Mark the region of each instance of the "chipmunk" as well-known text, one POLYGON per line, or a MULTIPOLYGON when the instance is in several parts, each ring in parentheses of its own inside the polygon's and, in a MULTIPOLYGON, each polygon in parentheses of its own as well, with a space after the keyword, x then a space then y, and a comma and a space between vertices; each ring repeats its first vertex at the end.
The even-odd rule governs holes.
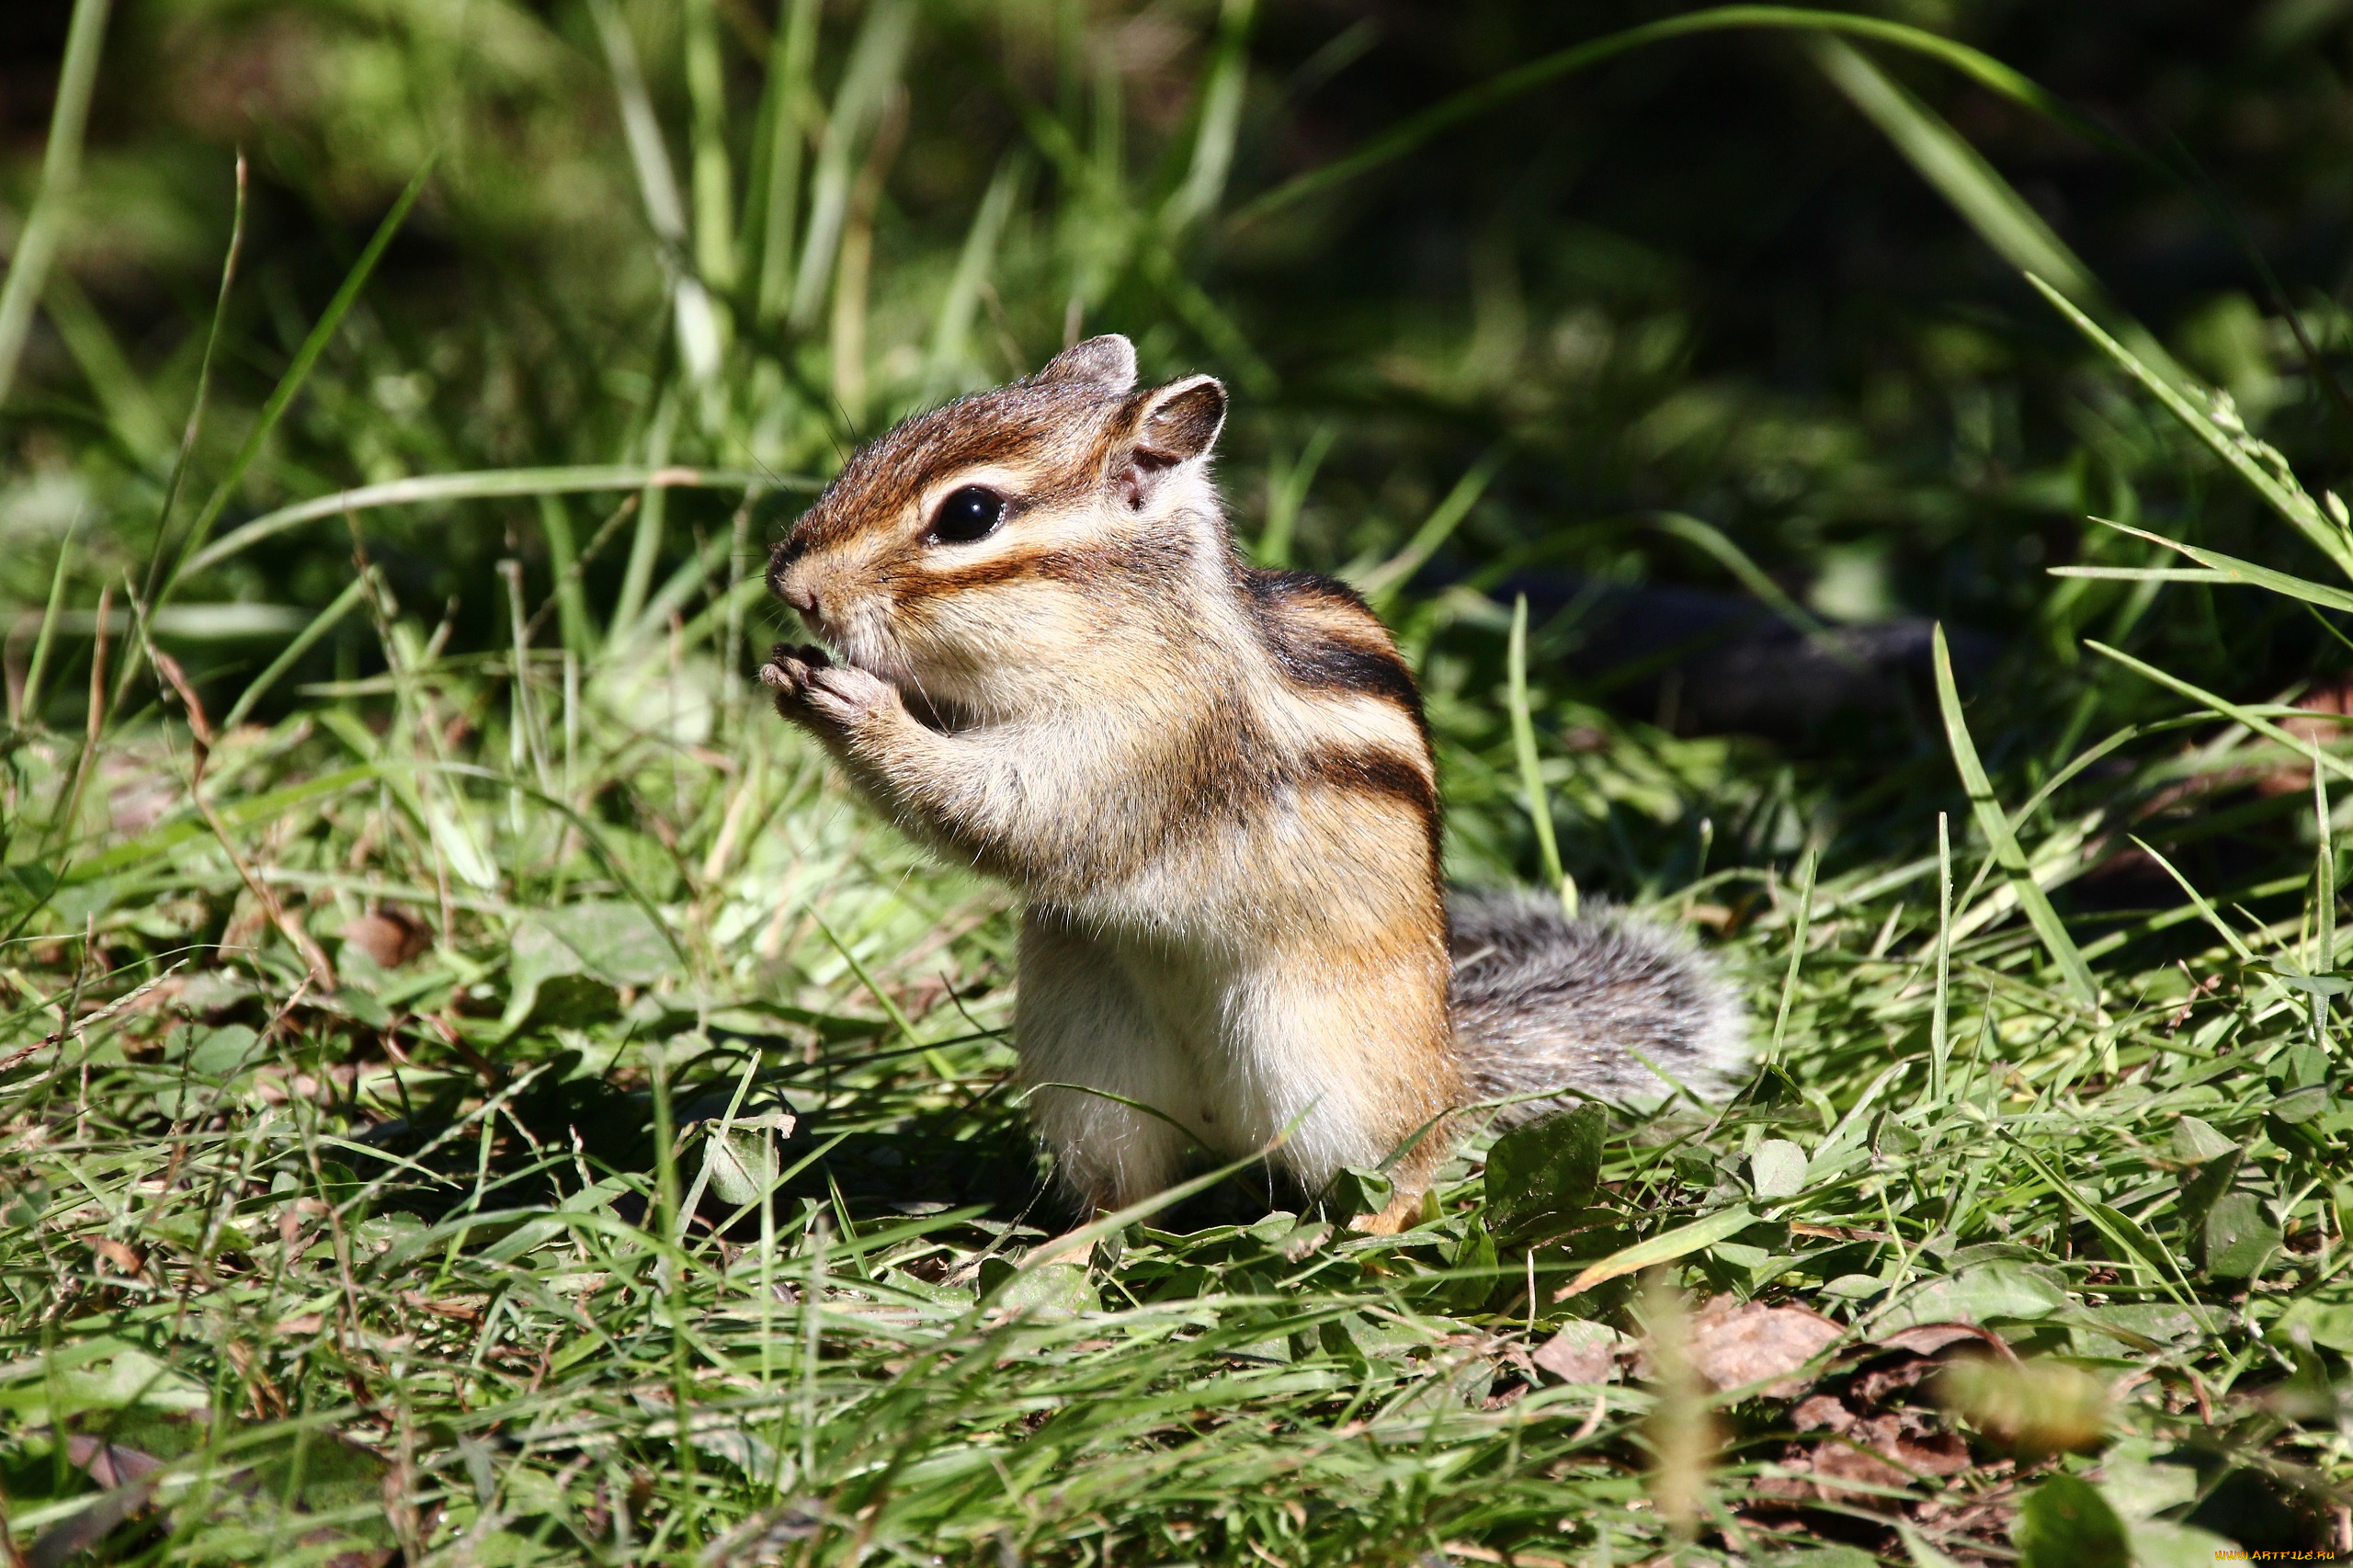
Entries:
MULTIPOLYGON (((1312 1194, 1346 1168, 1388 1165, 1394 1199, 1359 1228, 1392 1233, 1418 1214, 1423 1190, 1451 1151, 1450 1114, 1474 1101, 1568 1087, 1613 1096, 1712 1087, 1744 1050, 1739 1002, 1691 944, 1658 927, 1608 913, 1571 922, 1552 901, 1523 895, 1459 897, 1449 919, 1433 753, 1415 683, 1384 627, 1357 593, 1328 578, 1241 564, 1209 469, 1228 397, 1206 374, 1141 390, 1129 340, 1111 335, 1077 343, 1028 379, 915 416, 857 452, 772 554, 768 585, 831 649, 779 645, 760 673, 783 715, 813 733, 872 804, 918 839, 1011 885, 1024 897, 1013 1034, 1037 1127, 1074 1194, 1098 1212, 1127 1206, 1176 1182, 1194 1142, 1232 1159, 1279 1143, 1271 1158, 1312 1194)), ((1540 1099, 1507 1108, 1506 1120, 1549 1109, 1540 1099)))

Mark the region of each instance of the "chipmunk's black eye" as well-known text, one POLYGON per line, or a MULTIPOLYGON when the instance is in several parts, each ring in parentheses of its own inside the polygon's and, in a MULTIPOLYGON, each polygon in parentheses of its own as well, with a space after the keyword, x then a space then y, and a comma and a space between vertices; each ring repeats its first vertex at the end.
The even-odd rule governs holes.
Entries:
POLYGON ((995 529, 1004 517, 1004 501, 996 493, 979 485, 967 485, 953 492, 941 503, 934 517, 931 531, 934 538, 946 542, 968 542, 984 538, 995 529))

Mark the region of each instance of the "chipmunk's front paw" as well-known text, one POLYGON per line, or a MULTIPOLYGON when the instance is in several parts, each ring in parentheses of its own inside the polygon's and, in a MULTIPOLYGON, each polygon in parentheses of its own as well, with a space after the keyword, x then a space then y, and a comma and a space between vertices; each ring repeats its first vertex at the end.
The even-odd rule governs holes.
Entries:
POLYGON ((895 689, 868 671, 847 666, 834 665, 812 671, 807 680, 802 699, 808 709, 824 721, 847 730, 879 713, 898 699, 895 689))
POLYGON ((892 687, 864 670, 835 665, 821 648, 778 644, 757 675, 762 682, 776 692, 776 706, 783 717, 817 727, 847 730, 880 710, 896 697, 892 687))

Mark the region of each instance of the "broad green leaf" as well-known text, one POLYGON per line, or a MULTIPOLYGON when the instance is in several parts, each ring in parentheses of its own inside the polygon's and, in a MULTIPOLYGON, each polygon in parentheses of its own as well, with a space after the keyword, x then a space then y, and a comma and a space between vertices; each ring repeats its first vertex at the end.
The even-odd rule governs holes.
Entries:
POLYGON ((2256 1277, 2280 1244, 2280 1233, 2256 1194, 2232 1190, 2218 1197, 2206 1212, 2200 1233, 2205 1269, 2217 1278, 2245 1279, 2256 1277))
POLYGON ((2238 1153, 2240 1146, 2195 1116, 2184 1115, 2177 1119, 2169 1140, 2170 1150, 2176 1158, 2188 1163, 2200 1164, 2238 1153))
POLYGON ((2227 1538, 2196 1527, 2163 1519, 2131 1519, 2126 1527, 2134 1568, 2212 1568, 2215 1563, 2236 1560, 2236 1544, 2227 1538))
POLYGON ((676 953, 662 927, 637 903, 617 900, 574 903, 540 910, 531 919, 545 927, 578 956, 585 971, 617 986, 644 986, 676 972, 676 953))
POLYGON ((2353 1301, 2325 1301, 2312 1297, 2294 1301, 2267 1330, 2267 1337, 2288 1343, 2309 1343, 2342 1352, 2353 1352, 2353 1301))
POLYGON ((31 1374, 0 1391, 0 1409, 14 1410, 31 1421, 62 1420, 85 1411, 119 1411, 136 1406, 188 1413, 206 1409, 211 1402, 202 1384, 139 1348, 100 1337, 75 1347, 71 1365, 63 1357, 45 1377, 39 1358, 12 1364, 7 1372, 31 1374))
POLYGON ((1590 1203, 1598 1179, 1608 1112, 1589 1103, 1568 1112, 1543 1118, 1500 1136, 1488 1152, 1483 1178, 1488 1203, 1499 1230, 1521 1233, 1540 1227, 1545 1221, 1567 1217, 1590 1203))
POLYGON ((1016 1312, 1025 1312, 1045 1321, 1063 1321, 1100 1308, 1100 1298, 1086 1267, 1077 1264, 1051 1262, 1029 1267, 1007 1267, 987 1293, 988 1303, 1016 1312))
POLYGON ((2063 1277, 2047 1266, 2018 1260, 2000 1259, 1972 1266, 1954 1275, 1932 1280, 1895 1300, 1873 1326, 1878 1333, 1919 1324, 1945 1322, 1984 1323, 2000 1319, 2035 1319, 2064 1308, 2068 1300, 2063 1277))
POLYGON ((660 927, 637 904, 618 901, 600 901, 557 906, 536 912, 518 924, 510 941, 508 1004, 501 1026, 510 1036, 529 1027, 574 1027, 616 1014, 621 987, 645 985, 676 971, 675 955, 660 927))
POLYGON ((1370 1168, 1346 1167, 1333 1178, 1324 1196, 1327 1213, 1337 1221, 1355 1216, 1380 1213, 1387 1208, 1395 1188, 1386 1173, 1370 1168))
POLYGON ((2012 1533, 2019 1551, 2021 1568, 2131 1568, 2131 1556, 2124 1526, 2094 1484, 2063 1472, 2046 1477, 2024 1500, 2012 1533))
POLYGON ((1763 1142, 1749 1157, 1754 1191, 1760 1198, 1788 1198, 1804 1189, 1809 1160, 1802 1147, 1794 1142, 1775 1139, 1763 1142))

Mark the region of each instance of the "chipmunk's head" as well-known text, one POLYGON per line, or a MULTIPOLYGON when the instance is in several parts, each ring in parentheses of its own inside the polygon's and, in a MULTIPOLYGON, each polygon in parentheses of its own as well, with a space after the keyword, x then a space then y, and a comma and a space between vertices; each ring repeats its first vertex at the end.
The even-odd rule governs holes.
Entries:
POLYGON ((772 554, 768 584, 843 659, 947 710, 1005 713, 1055 698, 1198 608, 1201 595, 1229 574, 1227 535, 1207 467, 1227 405, 1223 387, 1207 375, 1137 390, 1135 353, 1126 338, 1109 335, 1076 344, 1029 379, 912 417, 857 453, 772 554))

